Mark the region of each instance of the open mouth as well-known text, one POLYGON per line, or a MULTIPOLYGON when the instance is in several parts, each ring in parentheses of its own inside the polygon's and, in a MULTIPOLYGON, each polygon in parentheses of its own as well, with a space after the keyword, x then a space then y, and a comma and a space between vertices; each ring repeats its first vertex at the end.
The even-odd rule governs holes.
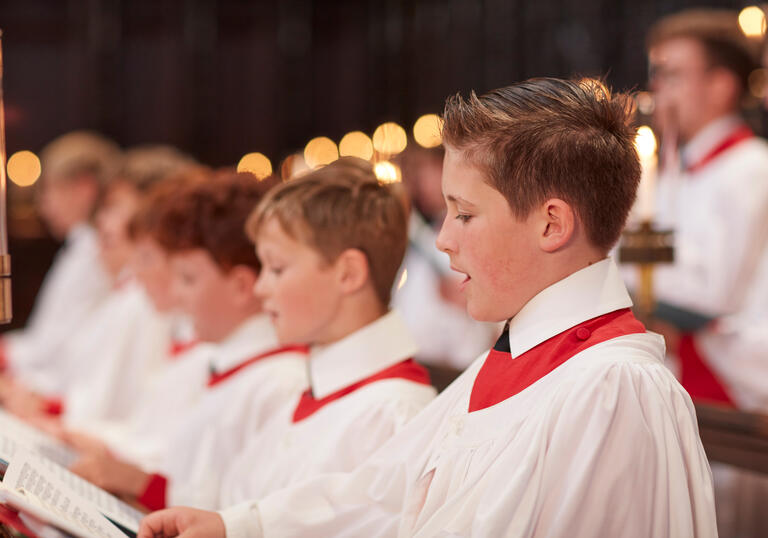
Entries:
POLYGON ((466 273, 458 268, 451 265, 450 268, 454 271, 463 275, 464 275, 464 279, 461 282, 459 286, 460 291, 463 291, 466 286, 471 279, 471 276, 466 273))
POLYGON ((464 280, 460 283, 460 290, 463 291, 467 285, 471 278, 469 275, 465 275, 465 276, 464 280))

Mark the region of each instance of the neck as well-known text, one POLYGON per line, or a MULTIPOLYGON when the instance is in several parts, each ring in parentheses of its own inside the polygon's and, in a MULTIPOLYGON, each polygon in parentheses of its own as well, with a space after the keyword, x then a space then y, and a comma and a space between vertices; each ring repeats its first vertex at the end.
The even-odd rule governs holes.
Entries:
POLYGON ((342 339, 378 319, 385 314, 387 310, 373 294, 362 293, 345 298, 333 319, 313 344, 320 345, 327 345, 342 339))
POLYGON ((261 305, 258 301, 254 303, 249 303, 241 308, 230 310, 230 316, 225 327, 220 331, 220 335, 218 338, 209 340, 215 343, 221 343, 231 336, 239 327, 249 319, 257 315, 262 313, 261 305))

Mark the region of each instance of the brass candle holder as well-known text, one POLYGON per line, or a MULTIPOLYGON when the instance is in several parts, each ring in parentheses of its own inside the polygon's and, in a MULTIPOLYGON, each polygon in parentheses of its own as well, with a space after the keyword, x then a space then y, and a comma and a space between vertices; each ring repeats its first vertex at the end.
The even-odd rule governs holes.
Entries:
POLYGON ((670 263, 674 261, 673 232, 669 230, 656 230, 650 220, 645 220, 637 228, 625 230, 622 235, 622 241, 619 251, 619 259, 621 263, 638 264, 639 276, 639 281, 636 291, 636 314, 643 320, 648 320, 655 309, 655 299, 653 289, 653 272, 655 265, 662 263, 670 263))

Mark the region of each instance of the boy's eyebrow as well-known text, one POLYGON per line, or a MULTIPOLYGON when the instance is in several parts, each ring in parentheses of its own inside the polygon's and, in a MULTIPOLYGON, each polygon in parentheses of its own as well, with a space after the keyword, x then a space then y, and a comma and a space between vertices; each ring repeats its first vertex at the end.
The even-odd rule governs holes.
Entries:
POLYGON ((447 200, 454 203, 459 203, 466 206, 474 207, 474 204, 459 196, 451 195, 453 194, 449 194, 445 196, 447 200))

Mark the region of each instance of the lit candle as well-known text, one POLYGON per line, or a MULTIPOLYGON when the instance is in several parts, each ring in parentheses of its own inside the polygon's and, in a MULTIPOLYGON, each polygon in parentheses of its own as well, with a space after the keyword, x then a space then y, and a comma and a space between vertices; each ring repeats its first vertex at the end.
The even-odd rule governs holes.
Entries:
POLYGON ((641 126, 638 130, 635 140, 635 145, 640 159, 641 169, 641 178, 638 190, 634 213, 639 221, 652 221, 654 213, 655 184, 658 164, 657 151, 657 142, 654 134, 650 127, 646 126, 641 126))

